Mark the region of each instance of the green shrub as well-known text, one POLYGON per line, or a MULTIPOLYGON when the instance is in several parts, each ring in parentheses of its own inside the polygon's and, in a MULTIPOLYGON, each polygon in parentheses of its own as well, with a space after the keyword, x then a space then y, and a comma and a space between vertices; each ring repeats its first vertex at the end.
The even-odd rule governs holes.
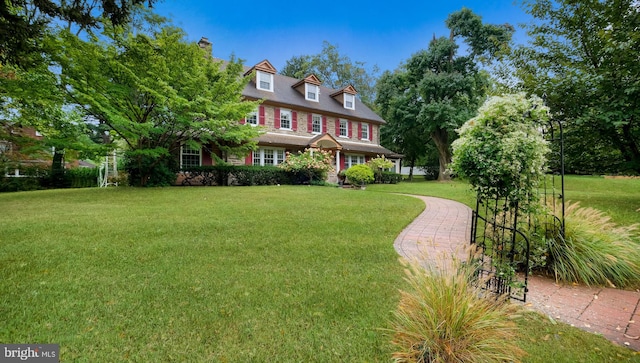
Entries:
POLYGON ((42 189, 41 182, 41 178, 37 177, 10 177, 0 176, 0 192, 7 192, 26 191, 42 189))
POLYGON ((151 151, 139 150, 125 152, 124 159, 124 168, 128 174, 128 179, 131 186, 155 187, 167 186, 174 185, 176 178, 176 173, 178 169, 177 161, 168 155, 160 156, 153 154, 151 151))
POLYGON ((402 181, 402 175, 397 173, 391 172, 382 172, 381 177, 379 182, 383 184, 396 184, 402 181))
POLYGON ((0 173, 0 192, 5 192, 26 191, 42 189, 46 188, 50 173, 50 169, 44 165, 11 165, 12 168, 19 168, 22 176, 18 177, 11 176, 7 177, 0 173))
POLYGON ((345 171, 345 174, 350 183, 354 185, 364 185, 373 182, 374 178, 374 174, 370 167, 364 164, 359 164, 351 167, 345 171))
POLYGON ((243 186, 266 185, 316 184, 320 185, 325 180, 322 178, 323 172, 320 170, 295 170, 287 171, 281 168, 270 166, 254 166, 217 165, 213 166, 204 166, 184 168, 181 171, 185 177, 181 185, 194 185, 217 186, 236 185, 243 186), (312 177, 309 176, 311 172, 312 177))
POLYGON ((516 326, 509 318, 509 306, 489 296, 484 297, 473 281, 474 269, 454 261, 447 268, 431 263, 424 265, 410 264, 406 272, 409 291, 401 291, 401 299, 398 307, 394 314, 392 325, 393 336, 392 343, 397 351, 392 355, 396 362, 497 362, 516 361, 524 354, 514 343, 513 337, 516 333, 516 326))
POLYGON ((234 184, 242 186, 265 185, 287 184, 291 184, 292 175, 279 168, 271 166, 235 166, 231 171, 231 178, 234 184))

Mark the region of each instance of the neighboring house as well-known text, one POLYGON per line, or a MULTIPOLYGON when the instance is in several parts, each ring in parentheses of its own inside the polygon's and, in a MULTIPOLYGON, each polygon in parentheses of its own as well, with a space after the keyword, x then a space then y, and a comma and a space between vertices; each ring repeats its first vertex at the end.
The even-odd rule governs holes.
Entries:
POLYGON ((41 134, 33 128, 17 126, 8 123, 3 125, 3 133, 7 135, 6 139, 0 140, 0 161, 6 170, 0 170, 6 177, 19 177, 26 176, 25 170, 34 167, 49 167, 51 163, 51 154, 43 150, 40 144, 43 138, 41 134))
MULTIPOLYGON (((318 78, 312 74, 301 80, 277 74, 276 70, 267 59, 246 70, 245 75, 252 74, 252 78, 243 91, 243 96, 248 100, 263 100, 262 104, 253 112, 239 122, 262 128, 265 132, 258 138, 258 149, 243 158, 228 158, 229 162, 236 165, 247 165, 274 166, 284 161, 287 152, 295 153, 310 148, 318 148, 331 151, 333 155, 335 172, 328 176, 330 181, 336 181, 336 173, 354 165, 365 163, 371 158, 383 155, 396 162, 396 173, 400 170, 400 155, 379 145, 380 128, 386 122, 358 99, 356 90, 351 84, 337 91, 323 86, 318 78)), ((185 145, 181 148, 180 159, 181 167, 189 166, 212 165, 212 158, 201 150, 194 149, 185 145)))
MULTIPOLYGON (((9 123, 3 124, 2 134, 6 135, 6 138, 0 137, 0 165, 5 169, 0 171, 7 177, 24 177, 29 175, 29 169, 39 169, 51 169, 53 150, 47 147, 43 144, 43 135, 32 127, 15 126, 9 123)), ((80 167, 87 167, 92 168, 96 166, 88 162, 75 160, 71 162, 64 162, 65 168, 80 167)))

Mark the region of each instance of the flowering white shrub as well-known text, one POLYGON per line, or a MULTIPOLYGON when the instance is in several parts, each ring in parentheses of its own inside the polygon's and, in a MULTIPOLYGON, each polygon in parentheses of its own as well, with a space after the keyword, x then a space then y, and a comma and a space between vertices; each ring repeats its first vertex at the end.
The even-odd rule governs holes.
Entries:
POLYGON ((381 156, 378 155, 376 158, 373 158, 368 161, 367 164, 372 170, 374 172, 377 182, 381 182, 382 178, 382 171, 394 167, 394 163, 383 155, 381 156))
POLYGON ((303 152, 298 152, 298 155, 287 152, 285 160, 277 166, 287 171, 294 172, 299 172, 307 175, 310 181, 312 180, 314 175, 318 176, 321 179, 326 178, 328 172, 334 171, 332 164, 332 153, 329 151, 312 148, 308 148, 303 152))
POLYGON ((521 209, 527 210, 535 206, 538 202, 537 190, 540 182, 544 176, 546 159, 549 148, 538 128, 549 120, 549 111, 540 98, 534 97, 527 99, 522 93, 497 97, 492 97, 480 108, 476 117, 468 121, 458 130, 460 138, 453 142, 453 161, 451 167, 460 177, 467 178, 480 199, 508 198, 511 203, 518 203, 521 209))

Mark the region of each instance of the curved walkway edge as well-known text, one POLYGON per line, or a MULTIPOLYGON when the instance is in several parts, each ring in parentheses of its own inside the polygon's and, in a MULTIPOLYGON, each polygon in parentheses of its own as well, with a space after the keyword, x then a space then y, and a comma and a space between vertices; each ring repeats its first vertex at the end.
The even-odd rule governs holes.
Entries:
MULTIPOLYGON (((578 285, 559 284, 550 279, 538 276, 529 276, 527 301, 524 306, 540 312, 554 319, 593 333, 600 334, 616 344, 640 351, 640 292, 578 285)), ((400 233, 393 244, 399 255, 410 260, 416 259, 423 263, 443 263, 442 258, 454 256, 466 261, 471 229, 472 210, 464 204, 455 201, 433 197, 410 195, 425 201, 426 209, 400 233)))

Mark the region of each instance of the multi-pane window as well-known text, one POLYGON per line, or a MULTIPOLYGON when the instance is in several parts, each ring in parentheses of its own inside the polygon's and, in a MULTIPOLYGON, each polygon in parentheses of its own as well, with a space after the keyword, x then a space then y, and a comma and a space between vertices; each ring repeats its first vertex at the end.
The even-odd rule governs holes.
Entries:
POLYGON ((249 113, 246 118, 246 122, 249 124, 254 125, 258 125, 258 116, 256 111, 249 113))
POLYGON ((292 124, 291 122, 292 118, 291 111, 287 110, 281 110, 280 113, 280 128, 285 129, 290 129, 292 128, 292 124))
POLYGON ((322 131, 322 119, 320 115, 312 115, 312 133, 321 133, 322 131))
POLYGON ((185 144, 181 146, 181 168, 183 169, 185 168, 201 166, 201 148, 195 148, 185 144))
POLYGON ((342 118, 339 122, 339 136, 346 137, 348 137, 348 121, 343 119, 342 118))
POLYGON ((345 93, 344 96, 344 107, 348 109, 355 109, 355 96, 351 94, 345 93))
POLYGON ((345 161, 346 167, 347 169, 354 165, 363 164, 365 163, 365 159, 364 155, 346 155, 345 161))
POLYGON ((306 99, 312 101, 318 102, 319 88, 317 85, 309 84, 310 83, 305 83, 306 95, 306 99))
POLYGON ((264 90, 273 92, 273 74, 268 73, 260 71, 257 71, 256 75, 257 77, 257 88, 261 90, 264 90))
POLYGON ((370 139, 369 138, 369 124, 363 123, 362 124, 362 128, 361 139, 366 140, 370 139))
POLYGON ((268 166, 274 166, 279 164, 283 162, 285 157, 285 153, 284 149, 265 148, 261 148, 253 153, 253 165, 268 166))

